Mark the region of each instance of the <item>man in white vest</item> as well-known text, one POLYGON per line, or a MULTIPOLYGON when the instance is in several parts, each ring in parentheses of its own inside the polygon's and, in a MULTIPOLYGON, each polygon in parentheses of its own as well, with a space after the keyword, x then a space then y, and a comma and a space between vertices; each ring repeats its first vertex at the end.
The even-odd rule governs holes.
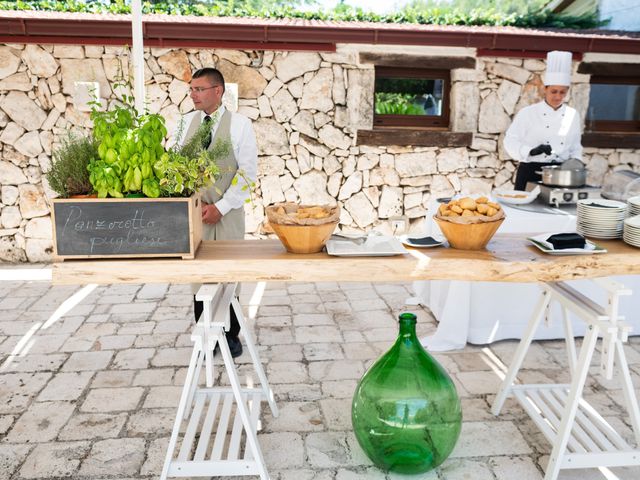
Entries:
MULTIPOLYGON (((180 145, 193 136, 203 122, 208 123, 211 127, 211 135, 206 141, 206 148, 212 147, 218 139, 231 140, 232 149, 226 157, 219 159, 218 164, 222 173, 215 184, 202 192, 203 240, 243 240, 245 232, 244 204, 249 197, 249 192, 245 182, 254 182, 257 174, 257 146, 251 122, 247 117, 228 110, 222 105, 222 98, 225 90, 224 77, 216 68, 202 68, 193 73, 190 85, 190 94, 196 110, 183 117, 179 136, 176 140, 180 145), (237 182, 231 182, 239 169, 245 178, 239 178, 237 182)), ((232 308, 230 329, 227 333, 227 339, 233 358, 242 354, 242 345, 238 338, 240 328, 232 308)), ((203 311, 202 302, 196 301, 194 296, 194 313, 197 321, 203 311)))
POLYGON ((544 100, 524 108, 517 113, 505 136, 504 147, 512 158, 519 161, 515 182, 515 190, 525 190, 527 182, 536 182, 541 180, 541 175, 537 173, 542 167, 572 159, 582 160, 581 131, 581 120, 577 111, 564 103, 571 82, 572 60, 572 52, 552 51, 547 54, 547 67, 544 79, 544 100))

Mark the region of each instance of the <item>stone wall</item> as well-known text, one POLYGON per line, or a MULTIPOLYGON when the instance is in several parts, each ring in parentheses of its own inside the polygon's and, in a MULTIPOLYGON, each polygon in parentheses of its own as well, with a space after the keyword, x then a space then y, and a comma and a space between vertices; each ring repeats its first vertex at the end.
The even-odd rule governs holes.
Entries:
MULTIPOLYGON (((400 146, 356 146, 356 130, 371 128, 374 78, 373 65, 358 65, 358 52, 382 47, 343 45, 334 53, 211 50, 197 49, 145 49, 145 74, 149 109, 166 117, 168 130, 174 129, 179 117, 193 108, 187 89, 192 69, 214 65, 222 71, 227 81, 239 85, 239 111, 253 120, 259 147, 259 175, 253 203, 247 205, 247 230, 254 236, 265 235, 264 206, 285 200, 306 203, 339 203, 342 208, 341 229, 346 232, 375 229, 388 231, 388 217, 404 215, 411 220, 411 230, 421 230, 431 198, 456 194, 487 193, 512 181, 515 165, 502 149, 502 137, 515 111, 538 100, 544 64, 541 60, 479 57, 475 69, 452 70, 451 130, 474 133, 470 148, 416 148, 400 146)), ((51 260, 51 226, 48 203, 52 194, 43 175, 49 168, 52 148, 70 130, 87 130, 90 126, 89 114, 74 107, 75 81, 99 82, 101 97, 113 102, 119 92, 111 90, 121 58, 128 69, 127 57, 120 48, 97 46, 0 44, 0 260, 37 262, 51 260)), ((585 159, 590 171, 589 183, 599 184, 608 169, 625 167, 640 171, 640 151, 616 149, 585 149, 585 159)), ((589 76, 574 74, 570 102, 584 115, 588 102, 589 76)))

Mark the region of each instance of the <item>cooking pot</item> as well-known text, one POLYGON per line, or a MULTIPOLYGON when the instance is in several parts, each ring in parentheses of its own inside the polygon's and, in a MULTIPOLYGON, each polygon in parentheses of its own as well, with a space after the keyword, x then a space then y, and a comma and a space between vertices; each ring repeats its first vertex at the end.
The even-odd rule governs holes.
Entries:
POLYGON ((542 183, 547 186, 566 187, 580 187, 586 184, 587 170, 584 168, 563 168, 558 165, 553 165, 551 166, 545 166, 541 168, 542 172, 535 172, 542 176, 542 183))

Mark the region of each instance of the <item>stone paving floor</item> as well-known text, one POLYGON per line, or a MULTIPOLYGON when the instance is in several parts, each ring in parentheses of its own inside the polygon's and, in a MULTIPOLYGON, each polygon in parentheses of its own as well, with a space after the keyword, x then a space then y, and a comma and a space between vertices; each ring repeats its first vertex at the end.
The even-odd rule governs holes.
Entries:
MULTIPOLYGON (((49 280, 28 280, 38 269, 0 265, 0 479, 158 479, 191 351, 192 299, 188 286, 159 284, 95 286, 53 286, 49 280)), ((372 362, 388 349, 397 334, 396 319, 401 311, 414 311, 418 317, 418 334, 424 335, 435 331, 435 322, 426 308, 404 306, 404 300, 411 295, 409 284, 337 283, 275 283, 244 285, 240 301, 256 338, 269 380, 276 394, 281 415, 274 419, 263 405, 262 430, 258 435, 272 479, 285 480, 435 479, 448 480, 542 480, 551 447, 515 400, 509 399, 500 417, 491 416, 490 407, 501 377, 515 350, 516 341, 504 341, 485 346, 467 346, 464 350, 434 354, 456 382, 462 401, 464 420, 461 437, 451 457, 436 470, 419 476, 388 475, 372 466, 357 444, 350 425, 350 401, 358 379, 372 362)), ((527 382, 563 383, 568 380, 563 341, 534 342, 519 378, 527 382)), ((588 381, 586 396, 632 445, 632 436, 618 383, 602 381, 596 376, 588 381)), ((617 468, 609 470, 585 469, 562 472, 559 479, 640 479, 640 468, 617 468)), ((640 386, 640 337, 633 337, 626 348, 635 386, 640 386)), ((250 371, 246 352, 237 359, 242 375, 250 371)))

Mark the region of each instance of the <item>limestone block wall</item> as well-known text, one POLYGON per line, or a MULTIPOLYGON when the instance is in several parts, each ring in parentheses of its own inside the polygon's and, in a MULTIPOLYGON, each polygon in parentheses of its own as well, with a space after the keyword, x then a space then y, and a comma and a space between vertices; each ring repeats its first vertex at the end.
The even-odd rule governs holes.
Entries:
MULTIPOLYGON (((451 72, 451 130, 474 133, 471 146, 454 148, 356 145, 357 129, 371 129, 373 117, 374 66, 358 64, 358 52, 371 47, 340 45, 335 53, 146 48, 145 78, 149 110, 163 114, 171 132, 181 115, 193 109, 188 86, 191 70, 214 65, 222 71, 227 81, 238 85, 238 111, 252 119, 259 145, 259 175, 252 204, 247 204, 247 230, 253 237, 266 235, 264 206, 281 201, 340 204, 343 210, 340 227, 343 231, 388 230, 388 217, 407 215, 413 231, 421 230, 431 198, 462 193, 488 193, 497 186, 510 185, 516 165, 502 149, 502 138, 515 111, 538 100, 544 61, 529 59, 478 57, 475 69, 456 69, 451 72)), ((105 103, 113 102, 121 92, 112 91, 120 60, 129 69, 128 57, 121 48, 86 45, 44 45, 0 44, 0 261, 39 262, 51 260, 51 225, 48 200, 53 196, 43 175, 50 166, 52 149, 69 130, 86 131, 91 127, 88 112, 75 108, 76 81, 98 82, 105 103)), ((640 150, 622 149, 585 149, 585 159, 590 171, 590 183, 599 184, 607 171, 618 167, 640 171, 640 150)), ((574 74, 570 103, 584 115, 588 104, 589 76, 574 74)))

